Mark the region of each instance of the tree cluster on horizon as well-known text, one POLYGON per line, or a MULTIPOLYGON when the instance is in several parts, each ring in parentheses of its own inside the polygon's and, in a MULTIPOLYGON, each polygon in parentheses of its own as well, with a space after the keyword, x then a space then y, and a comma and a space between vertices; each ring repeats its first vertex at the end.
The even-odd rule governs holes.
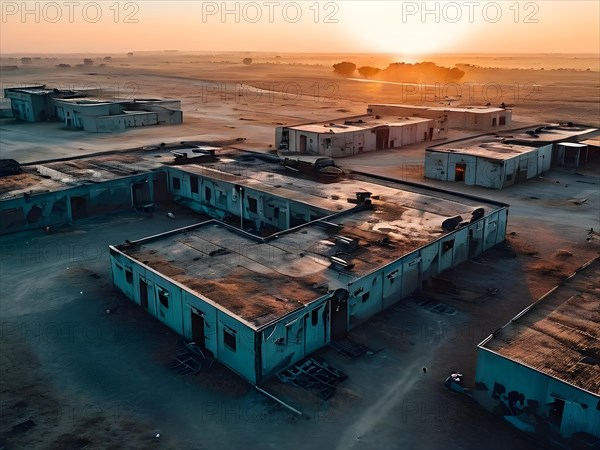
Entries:
POLYGON ((352 77, 356 72, 364 78, 386 81, 407 82, 439 81, 450 82, 459 80, 464 76, 465 72, 457 67, 451 68, 440 66, 432 62, 421 62, 413 64, 409 63, 399 62, 389 64, 387 68, 381 69, 376 67, 368 66, 357 67, 353 62, 343 61, 333 65, 333 72, 344 77, 352 77))

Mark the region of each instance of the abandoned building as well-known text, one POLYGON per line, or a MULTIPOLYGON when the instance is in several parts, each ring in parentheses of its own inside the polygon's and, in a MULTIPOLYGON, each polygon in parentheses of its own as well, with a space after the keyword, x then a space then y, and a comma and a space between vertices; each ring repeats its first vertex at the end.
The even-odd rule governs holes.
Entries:
POLYGON ((180 101, 176 100, 138 99, 123 101, 109 101, 78 99, 63 99, 55 101, 57 118, 64 122, 65 126, 77 128, 92 132, 112 132, 123 131, 127 128, 157 125, 174 125, 183 123, 180 101))
POLYGON ((438 180, 462 182, 467 185, 474 185, 500 189, 537 176, 550 169, 553 144, 538 148, 514 144, 509 144, 489 136, 482 137, 461 142, 455 142, 428 148, 425 154, 425 177, 438 180))
POLYGON ((166 199, 166 174, 161 170, 162 164, 161 159, 150 157, 151 152, 146 152, 148 157, 141 157, 128 151, 98 156, 24 165, 20 165, 14 160, 10 166, 10 171, 4 170, 0 177, 0 235, 26 230, 66 224, 95 215, 135 208, 140 209, 149 208, 154 202, 166 199))
POLYGON ((596 448, 600 442, 600 336, 598 325, 600 321, 600 311, 598 307, 600 270, 600 259, 596 259, 519 314, 479 344, 476 374, 476 388, 472 395, 484 408, 499 414, 518 429, 549 439, 562 448, 596 448))
POLYGON ((441 118, 446 121, 448 127, 453 129, 479 130, 483 131, 496 129, 510 126, 512 121, 512 110, 504 107, 476 106, 451 107, 449 106, 421 106, 397 104, 369 104, 367 111, 370 114, 400 116, 419 117, 439 120, 441 118))
POLYGON ((341 336, 364 321, 428 284, 429 278, 453 267, 505 240, 507 205, 475 197, 372 176, 351 174, 321 182, 283 164, 278 156, 253 154, 182 145, 175 148, 155 147, 22 165, 6 160, 0 179, 0 233, 6 233, 71 223, 99 214, 134 208, 142 213, 154 210, 158 202, 174 200, 204 215, 200 224, 109 248, 114 285, 153 316, 254 384, 341 336))
POLYGON ((576 141, 598 134, 598 129, 582 126, 541 126, 534 129, 521 132, 512 132, 508 135, 487 134, 454 141, 428 147, 425 153, 424 174, 426 178, 447 181, 462 182, 467 185, 474 185, 499 189, 536 177, 554 167, 559 166, 576 168, 587 160, 587 146, 576 141))
POLYGON ((54 99, 67 98, 84 98, 88 93, 77 91, 50 89, 43 85, 31 85, 33 86, 6 88, 4 90, 4 97, 10 101, 12 116, 17 119, 29 122, 38 122, 52 119, 56 117, 53 103, 54 99))
POLYGON ((428 283, 428 279, 479 254, 504 240, 508 210, 506 205, 483 199, 372 176, 354 174, 324 183, 317 182, 262 156, 227 151, 200 161, 188 153, 181 153, 176 163, 164 167, 169 192, 178 202, 213 218, 198 224, 147 238, 109 247, 114 285, 130 299, 166 325, 252 383, 257 383, 325 345, 428 283))
POLYGON ((445 137, 447 133, 447 127, 444 118, 429 119, 410 117, 383 117, 371 115, 362 115, 337 120, 314 123, 308 123, 276 128, 276 147, 283 152, 322 155, 335 158, 350 156, 366 152, 401 147, 419 142, 436 140, 445 137))
POLYGON ((66 127, 80 129, 90 132, 114 132, 123 131, 127 128, 144 126, 181 124, 183 120, 180 101, 176 100, 142 99, 114 100, 105 100, 88 97, 94 93, 89 92, 48 89, 43 85, 27 87, 3 89, 6 98, 10 99, 13 116, 18 119, 30 122, 38 122, 48 120, 57 120, 63 122, 66 127))

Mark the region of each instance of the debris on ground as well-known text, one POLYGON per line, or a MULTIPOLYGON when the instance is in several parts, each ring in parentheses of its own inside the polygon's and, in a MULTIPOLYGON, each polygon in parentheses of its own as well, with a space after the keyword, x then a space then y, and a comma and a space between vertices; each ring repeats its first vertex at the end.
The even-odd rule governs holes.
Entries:
POLYGON ((330 341, 328 345, 334 349, 337 352, 349 359, 353 359, 363 355, 368 352, 368 348, 361 344, 352 341, 348 339, 343 339, 339 340, 334 340, 330 341))
POLYGON ((583 198, 579 199, 575 198, 576 199, 571 199, 570 202, 576 205, 581 205, 585 203, 589 200, 589 196, 588 198, 583 198))
POLYGON ((444 385, 450 390, 459 393, 465 394, 469 396, 472 396, 470 389, 464 387, 463 382, 463 374, 458 372, 453 372, 445 379, 444 385))
POLYGON ((190 373, 195 374, 204 369, 209 369, 213 364, 215 359, 212 354, 205 350, 204 352, 192 342, 185 341, 179 345, 176 352, 176 356, 172 361, 167 364, 167 367, 180 375, 185 375, 190 373))
POLYGON ((283 370, 277 373, 277 378, 283 382, 294 386, 301 387, 316 394, 321 399, 325 401, 331 399, 336 391, 336 385, 342 382, 348 378, 346 374, 332 365, 319 358, 313 357, 308 357, 302 359, 293 366, 283 370))
POLYGON ((417 302, 418 305, 432 312, 449 316, 453 316, 457 312, 455 308, 437 302, 431 299, 423 298, 417 302))

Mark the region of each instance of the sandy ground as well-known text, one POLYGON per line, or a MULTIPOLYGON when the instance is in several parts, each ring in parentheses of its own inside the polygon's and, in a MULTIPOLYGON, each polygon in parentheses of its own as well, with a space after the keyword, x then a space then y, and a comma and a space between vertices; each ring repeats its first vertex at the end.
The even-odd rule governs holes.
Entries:
MULTIPOLYGON (((228 53, 217 55, 145 55, 129 57, 115 56, 107 64, 100 57, 92 67, 74 67, 83 59, 63 56, 55 60, 36 60, 30 65, 21 65, 17 71, 2 71, 3 87, 40 83, 63 89, 97 89, 97 97, 146 98, 152 97, 181 99, 184 116, 183 125, 133 129, 117 134, 98 134, 61 128, 60 124, 27 124, 6 120, 0 121, 0 151, 3 158, 12 157, 22 162, 38 160, 58 155, 62 156, 183 140, 245 138, 247 148, 268 150, 274 143, 274 127, 278 124, 289 124, 366 113, 366 104, 375 102, 433 104, 464 103, 498 105, 503 102, 514 107, 515 121, 575 121, 600 126, 600 88, 597 71, 575 70, 531 70, 526 63, 523 69, 488 69, 472 67, 458 83, 435 84, 411 86, 340 78, 332 73, 331 65, 340 59, 334 56, 317 57, 285 55, 276 59, 274 55, 265 55, 248 67, 240 63, 245 54, 228 53), (61 69, 54 67, 59 63, 70 63, 73 67, 61 69)), ((360 61, 365 55, 344 55, 349 60, 360 61)), ((12 65, 18 62, 0 58, 1 65, 12 65)))
MULTIPOLYGON (((443 381, 451 370, 462 370, 469 386, 473 381, 478 343, 587 260, 599 255, 600 238, 587 242, 587 228, 600 229, 600 172, 594 168, 581 172, 554 170, 540 178, 499 192, 442 182, 430 184, 496 199, 511 204, 506 244, 441 275, 456 286, 459 293, 426 293, 429 298, 448 307, 451 315, 437 313, 412 297, 355 329, 350 336, 370 348, 374 353, 349 361, 328 348, 317 353, 350 375, 328 403, 304 392, 273 382, 267 387, 305 413, 300 419, 268 399, 220 365, 198 376, 177 376, 165 367, 175 352, 177 337, 157 321, 148 317, 111 287, 107 245, 138 238, 199 221, 200 217, 168 204, 149 217, 130 212, 87 220, 61 233, 49 235, 34 231, 0 237, 0 351, 0 448, 370 448, 520 448, 542 448, 466 398, 444 389, 443 381), (175 211, 176 220, 167 219, 166 211, 175 211), (35 426, 18 425, 31 418, 35 426), (589 198, 578 206, 572 199, 589 198), (499 289, 495 295, 487 294, 490 287, 499 289), (117 311, 106 316, 107 307, 117 311)), ((287 61, 242 66, 240 54, 215 55, 115 58, 105 67, 57 69, 53 65, 70 60, 34 62, 33 66, 2 74, 3 84, 40 82, 59 87, 99 86, 135 96, 182 98, 184 125, 130 130, 117 135, 100 135, 62 129, 58 124, 19 124, 7 119, 0 122, 0 154, 23 162, 68 155, 176 141, 246 138, 239 146, 267 152, 273 144, 275 125, 364 113, 367 102, 404 102, 402 86, 334 78, 327 60, 287 61)), ((495 83, 507 90, 501 100, 513 105, 517 123, 571 121, 600 125, 598 72, 476 69, 466 74, 473 83, 495 83), (518 98, 507 88, 541 84, 540 91, 518 98)), ((339 160, 344 167, 420 182, 423 146, 339 160)))

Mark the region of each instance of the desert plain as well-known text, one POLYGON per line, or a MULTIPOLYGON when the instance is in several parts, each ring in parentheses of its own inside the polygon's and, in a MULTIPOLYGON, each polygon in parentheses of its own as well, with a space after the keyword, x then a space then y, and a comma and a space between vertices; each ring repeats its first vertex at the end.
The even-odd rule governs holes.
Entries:
MULTIPOLYGON (((589 229, 600 230, 600 163, 594 160, 579 170, 556 168, 535 179, 499 191, 423 179, 422 168, 425 143, 337 160, 339 167, 466 192, 510 204, 506 243, 441 275, 460 289, 457 295, 438 293, 434 299, 454 313, 444 315, 425 307, 418 295, 408 298, 349 333, 372 352, 350 362, 327 347, 317 353, 350 375, 328 403, 273 380, 268 388, 304 413, 300 417, 283 408, 219 364, 198 375, 178 376, 164 366, 173 358, 178 336, 126 300, 112 285, 107 245, 135 239, 201 221, 205 218, 174 204, 165 204, 150 217, 128 212, 87 219, 56 235, 34 230, 0 237, 0 448, 290 448, 466 448, 543 448, 542 444, 523 435, 470 400, 446 389, 442 382, 451 371, 462 371, 467 386, 473 386, 477 344, 600 252, 600 236, 587 240, 589 229), (29 418, 35 424, 28 428, 15 426, 29 418)), ((232 147, 261 152, 275 151, 275 126, 364 114, 369 103, 406 103, 430 105, 506 105, 513 109, 513 128, 566 121, 600 128, 600 66, 594 55, 485 55, 440 55, 428 59, 442 66, 459 66, 466 74, 456 82, 395 83, 334 75, 331 65, 343 61, 385 68, 392 60, 387 55, 164 52, 135 52, 131 55, 93 55, 94 65, 82 66, 84 55, 42 55, 23 65, 18 54, 1 57, 3 87, 43 84, 61 89, 95 89, 99 98, 180 98, 184 116, 183 125, 130 129, 118 134, 99 134, 67 129, 55 122, 32 124, 0 118, 0 157, 26 162, 183 141, 233 142, 232 147)), ((450 130, 448 140, 471 134, 464 130, 450 130)))

